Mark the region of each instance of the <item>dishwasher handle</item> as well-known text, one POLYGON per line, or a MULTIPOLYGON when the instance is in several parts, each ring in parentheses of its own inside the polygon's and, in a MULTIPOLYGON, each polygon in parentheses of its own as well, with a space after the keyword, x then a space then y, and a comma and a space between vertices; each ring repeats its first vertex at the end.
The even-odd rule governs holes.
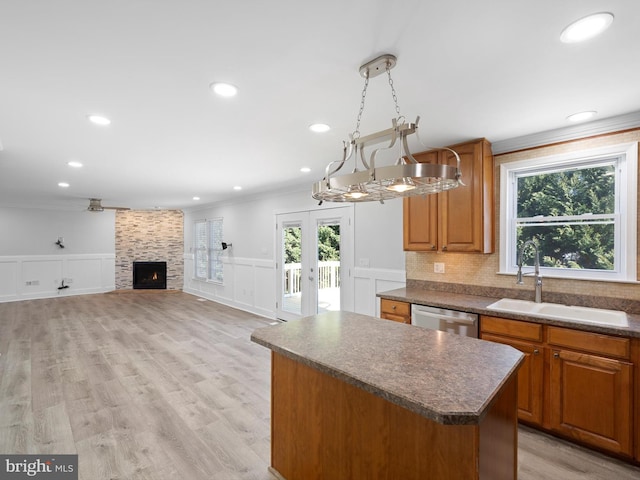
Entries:
POLYGON ((439 320, 443 320, 449 323, 455 323, 469 325, 475 325, 477 321, 476 318, 455 317, 448 315, 444 315, 428 312, 423 313, 419 311, 414 311, 414 315, 419 316, 423 315, 430 318, 434 318, 439 320))

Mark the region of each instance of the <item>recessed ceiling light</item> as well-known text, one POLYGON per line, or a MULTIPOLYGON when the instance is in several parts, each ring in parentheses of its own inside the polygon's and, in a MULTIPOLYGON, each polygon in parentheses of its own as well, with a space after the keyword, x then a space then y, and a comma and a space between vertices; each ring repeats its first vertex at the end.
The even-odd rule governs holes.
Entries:
POLYGON ((237 191, 242 190, 242 187, 240 186, 234 186, 233 189, 237 191))
POLYGON ((76 161, 70 161, 66 164, 70 167, 76 168, 80 168, 84 165, 80 162, 76 161))
POLYGON ((65 182, 59 182, 58 185, 59 187, 63 188, 67 188, 71 185, 69 183, 65 182))
POLYGON ((571 122, 580 122, 588 120, 592 118, 597 115, 597 111, 583 111, 585 112, 580 112, 567 116, 567 120, 571 122))
POLYGON ((582 18, 572 23, 563 30, 560 37, 561 41, 565 43, 574 43, 584 41, 593 37, 601 33, 610 26, 614 18, 613 14, 606 12, 600 12, 582 18))
POLYGON ((90 120, 89 121, 97 125, 105 126, 110 124, 111 123, 110 119, 107 118, 103 116, 99 115, 91 114, 93 115, 89 115, 86 117, 90 120))
POLYGON ((195 195, 192 199, 195 201, 201 200, 200 199, 200 197, 196 196, 195 195))
POLYGON ((314 132, 318 133, 322 133, 326 132, 330 130, 330 126, 326 124, 321 123, 317 123, 309 126, 309 129, 314 132))
POLYGON ((311 172, 311 168, 307 167, 302 167, 300 170, 300 172, 304 173, 308 173, 311 172))
POLYGON ((233 85, 225 83, 218 82, 210 83, 210 87, 213 92, 220 96, 225 97, 232 97, 236 95, 238 91, 237 87, 233 85))

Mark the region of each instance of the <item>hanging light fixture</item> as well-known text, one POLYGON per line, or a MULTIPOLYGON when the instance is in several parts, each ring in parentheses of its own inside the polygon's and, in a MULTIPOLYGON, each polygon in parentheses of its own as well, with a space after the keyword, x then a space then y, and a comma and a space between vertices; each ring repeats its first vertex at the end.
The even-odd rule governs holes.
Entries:
POLYGON ((312 186, 312 196, 321 203, 325 201, 342 202, 382 201, 394 198, 438 193, 464 185, 460 179, 460 158, 456 152, 446 147, 436 148, 423 145, 426 149, 451 151, 456 159, 456 167, 447 165, 419 163, 409 151, 407 138, 414 133, 419 142, 418 128, 419 116, 414 123, 407 123, 400 113, 397 98, 390 71, 396 65, 397 59, 393 55, 385 54, 361 66, 359 70, 365 81, 355 130, 349 137, 349 142, 343 142, 343 151, 342 160, 332 162, 327 165, 324 178, 312 186), (362 137, 359 130, 364 107, 369 79, 385 72, 387 73, 397 117, 392 119, 391 128, 362 137), (376 167, 375 162, 378 151, 393 149, 396 145, 399 150, 398 158, 394 165, 376 167), (355 164, 352 173, 337 174, 352 157, 355 164), (365 149, 386 142, 386 146, 378 147, 365 153, 365 149))

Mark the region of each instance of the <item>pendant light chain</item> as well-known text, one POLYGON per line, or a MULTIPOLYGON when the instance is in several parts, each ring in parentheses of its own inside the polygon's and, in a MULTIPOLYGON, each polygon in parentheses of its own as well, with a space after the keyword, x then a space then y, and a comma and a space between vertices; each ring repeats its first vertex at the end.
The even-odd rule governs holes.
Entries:
POLYGON ((362 115, 364 110, 366 94, 369 81, 369 75, 365 76, 365 81, 361 96, 361 102, 359 112, 357 118, 357 123, 355 131, 353 133, 353 140, 360 138, 360 131, 359 131, 361 120, 362 115))
POLYGON ((398 103, 397 95, 394 86, 390 71, 390 67, 387 63, 386 71, 388 76, 388 81, 391 88, 392 96, 394 102, 398 120, 399 124, 404 122, 400 122, 400 119, 404 120, 404 118, 400 113, 400 109, 398 103))

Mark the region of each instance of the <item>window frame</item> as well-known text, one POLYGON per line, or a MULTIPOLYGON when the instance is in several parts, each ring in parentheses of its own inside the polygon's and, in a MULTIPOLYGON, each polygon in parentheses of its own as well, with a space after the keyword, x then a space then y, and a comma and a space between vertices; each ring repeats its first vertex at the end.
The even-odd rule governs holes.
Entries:
POLYGON ((614 214, 617 218, 614 243, 616 268, 607 271, 572 269, 562 269, 550 267, 541 267, 542 276, 575 279, 620 282, 636 282, 637 249, 637 225, 636 227, 638 141, 527 159, 500 164, 500 241, 499 274, 513 275, 517 274, 517 255, 515 243, 516 236, 517 196, 516 174, 548 169, 556 171, 573 168, 577 165, 583 165, 616 158, 616 205, 614 214))
POLYGON ((193 248, 194 254, 194 263, 193 276, 194 280, 204 281, 217 284, 224 284, 224 262, 221 257, 223 251, 220 239, 223 238, 223 217, 217 217, 210 219, 202 219, 194 221, 194 244, 193 248), (199 275, 198 263, 199 257, 204 252, 204 260, 206 263, 206 271, 205 276, 199 275), (200 236, 198 234, 198 227, 204 227, 204 246, 199 245, 200 236), (215 225, 219 225, 219 236, 214 234, 215 225), (213 268, 214 263, 220 266, 218 268, 213 268), (214 262, 214 257, 218 257, 218 262, 214 262))

